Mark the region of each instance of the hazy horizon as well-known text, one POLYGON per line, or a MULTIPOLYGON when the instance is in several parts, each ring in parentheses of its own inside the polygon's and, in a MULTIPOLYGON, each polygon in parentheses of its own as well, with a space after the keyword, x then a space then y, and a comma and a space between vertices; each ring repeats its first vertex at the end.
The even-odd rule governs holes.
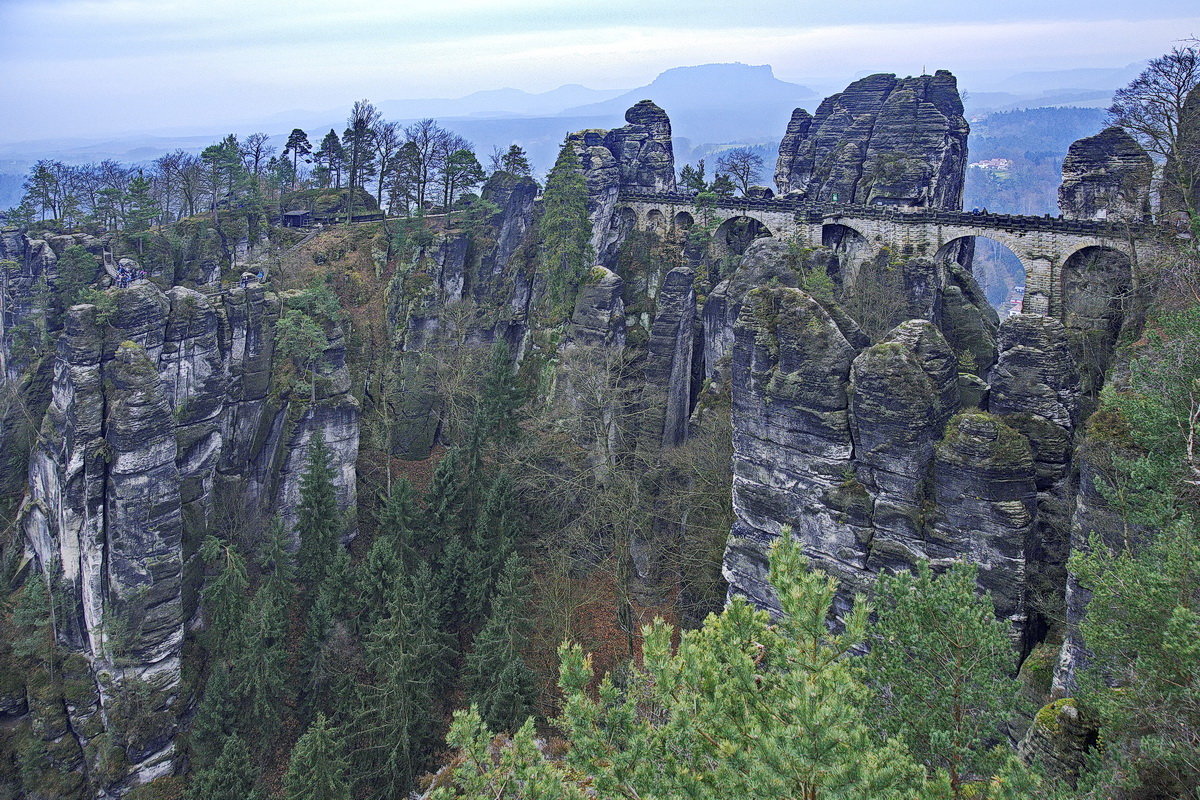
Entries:
POLYGON ((538 94, 571 83, 602 90, 633 89, 675 66, 725 62, 771 65, 779 80, 812 85, 820 94, 870 71, 912 74, 943 68, 953 71, 967 91, 993 90, 1004 76, 1029 71, 1120 67, 1159 55, 1181 40, 1200 34, 1200 15, 1191 1, 1167 0, 1133 14, 1126 4, 1070 0, 1053 5, 1017 0, 999 12, 940 0, 902 6, 873 0, 835 5, 777 0, 737 4, 696 2, 681 13, 674 4, 617 0, 596 8, 564 8, 547 0, 454 0, 418 9, 370 0, 353 0, 334 9, 310 0, 281 5, 261 0, 165 3, 142 0, 9 0, 0 4, 0 102, 7 111, 0 123, 0 142, 207 130, 258 124, 288 111, 323 112, 366 97, 376 101, 460 97, 479 91, 513 88, 538 94))

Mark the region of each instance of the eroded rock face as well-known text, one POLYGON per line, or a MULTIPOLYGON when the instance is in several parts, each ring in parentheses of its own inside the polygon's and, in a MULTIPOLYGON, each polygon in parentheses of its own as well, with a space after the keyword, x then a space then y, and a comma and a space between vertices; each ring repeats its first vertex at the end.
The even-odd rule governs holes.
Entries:
POLYGON ((672 269, 665 278, 657 296, 656 313, 651 329, 646 362, 644 402, 647 409, 648 443, 664 446, 679 444, 685 438, 690 407, 695 311, 694 272, 687 266, 672 269))
POLYGON ((583 168, 588 191, 588 208, 593 230, 592 247, 599 264, 613 268, 617 245, 628 231, 630 223, 617 215, 617 197, 622 189, 637 192, 675 192, 676 185, 670 121, 666 113, 650 100, 643 100, 629 109, 625 116, 628 125, 607 131, 592 129, 576 132, 568 137, 579 157, 583 168))
MULTIPOLYGON (((1015 644, 1025 646, 1036 631, 1030 620, 1030 592, 1065 584, 1064 510, 1069 510, 1070 433, 1078 417, 1078 380, 1062 324, 1048 318, 1021 315, 1002 326, 1000 359, 987 385, 979 376, 962 374, 962 356, 933 318, 904 321, 871 346, 838 320, 846 313, 832 301, 818 302, 797 288, 756 288, 745 295, 734 331, 732 370, 734 447, 734 524, 723 565, 731 590, 770 610, 777 607, 765 579, 770 543, 788 527, 816 565, 839 579, 838 613, 845 613, 856 593, 869 592, 877 573, 913 568, 921 559, 940 565, 961 561, 978 564, 980 585, 992 593, 998 614, 1010 622, 1015 644)), ((949 287, 934 279, 926 308, 944 308, 949 287)), ((757 250, 761 257, 773 252, 769 244, 757 250)))
POLYGON ((918 206, 955 209, 961 208, 968 131, 954 75, 941 69, 933 75, 897 79, 893 74, 877 74, 855 81, 847 89, 824 100, 814 116, 799 108, 794 112, 779 149, 775 180, 781 194, 825 202, 918 206))
POLYGON ((734 328, 732 368, 733 398, 733 505, 736 517, 724 560, 724 573, 732 592, 744 595, 763 608, 779 609, 766 578, 769 546, 788 524, 810 554, 841 577, 848 577, 864 554, 861 542, 869 527, 870 504, 858 502, 866 493, 853 486, 850 462, 853 452, 850 428, 848 386, 851 365, 858 352, 819 303, 797 288, 758 288, 747 294, 734 328))
POLYGON ((103 710, 136 683, 146 685, 155 723, 125 747, 130 768, 118 783, 143 782, 171 772, 184 624, 198 610, 182 594, 184 554, 210 524, 223 525, 239 510, 248 518, 278 514, 292 524, 310 441, 318 433, 328 442, 339 500, 347 510, 354 507, 359 408, 348 392, 343 337, 335 329, 319 370, 321 390, 315 403, 284 400, 270 394, 273 330, 281 301, 256 285, 212 297, 178 286, 165 294, 146 281, 110 293, 112 310, 86 304, 69 309, 58 345, 51 398, 29 465, 29 493, 20 519, 35 565, 68 593, 60 640, 79 662, 80 682, 95 687, 97 702, 67 709, 71 728, 90 767, 101 755, 91 741, 106 731, 103 710))
POLYGON ((1084 219, 1142 220, 1149 212, 1150 183, 1153 173, 1153 162, 1144 149, 1124 130, 1116 126, 1106 128, 1098 134, 1078 140, 1070 145, 1062 167, 1062 183, 1059 189, 1059 207, 1065 217, 1084 219))

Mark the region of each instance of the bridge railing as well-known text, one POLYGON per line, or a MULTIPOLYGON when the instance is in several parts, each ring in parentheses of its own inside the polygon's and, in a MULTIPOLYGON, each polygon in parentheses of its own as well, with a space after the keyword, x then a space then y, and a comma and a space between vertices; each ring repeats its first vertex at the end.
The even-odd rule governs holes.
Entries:
MULTIPOLYGON (((794 213, 797 219, 808 223, 835 222, 840 218, 876 219, 905 224, 921 224, 950 225, 1024 231, 1042 231, 1100 236, 1107 238, 1134 236, 1138 238, 1149 238, 1171 232, 1169 228, 1154 224, 1117 221, 1069 219, 1041 216, 958 211, 942 209, 812 202, 781 198, 765 200, 741 198, 719 198, 715 204, 716 208, 728 211, 761 211, 794 213)), ((657 193, 622 190, 619 201, 695 207, 695 196, 679 193, 657 193)))

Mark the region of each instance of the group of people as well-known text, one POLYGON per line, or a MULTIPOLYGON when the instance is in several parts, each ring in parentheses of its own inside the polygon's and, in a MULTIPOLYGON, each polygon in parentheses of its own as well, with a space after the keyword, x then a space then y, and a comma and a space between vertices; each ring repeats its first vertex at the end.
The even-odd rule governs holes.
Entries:
POLYGON ((248 272, 243 272, 240 277, 239 286, 240 288, 245 289, 253 279, 260 283, 265 282, 265 272, 260 269, 256 276, 248 272))
POLYGON ((143 280, 147 278, 147 273, 145 269, 140 267, 136 268, 137 269, 124 266, 120 266, 117 271, 116 284, 117 288, 126 288, 135 280, 143 280))

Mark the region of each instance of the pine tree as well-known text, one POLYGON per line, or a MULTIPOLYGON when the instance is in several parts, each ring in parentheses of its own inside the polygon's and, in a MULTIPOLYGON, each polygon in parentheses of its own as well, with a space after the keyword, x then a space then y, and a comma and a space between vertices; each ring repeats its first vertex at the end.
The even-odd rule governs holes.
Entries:
POLYGON ((591 662, 577 645, 560 648, 563 710, 556 724, 570 744, 559 764, 548 760, 531 743, 533 726, 527 722, 499 761, 486 756, 491 736, 476 709, 457 715, 449 737, 462 751, 446 781, 453 786, 437 790, 435 800, 453 797, 470 787, 474 796, 548 798, 616 797, 755 798, 761 800, 836 798, 843 800, 941 800, 950 794, 944 774, 930 780, 897 740, 878 741, 868 689, 857 679, 850 653, 864 642, 870 610, 865 602, 856 603, 841 634, 831 634, 826 623, 836 591, 835 579, 808 567, 799 545, 786 534, 771 552, 771 576, 783 613, 776 621, 737 597, 718 615, 709 616, 700 630, 678 631, 660 621, 644 629, 643 666, 633 666, 620 688, 609 675, 596 688, 591 662))
POLYGON ((342 521, 333 484, 333 475, 329 462, 329 452, 318 432, 311 439, 307 468, 301 479, 300 500, 296 529, 300 544, 298 555, 298 576, 303 586, 311 592, 320 586, 338 549, 342 521))
POLYGON ((347 763, 342 747, 323 714, 318 714, 315 720, 304 735, 298 740, 290 756, 288 769, 284 778, 284 795, 287 800, 347 800, 351 797, 347 774, 347 763))
POLYGON ((235 734, 229 736, 224 740, 220 755, 212 766, 197 771, 191 782, 188 795, 194 800, 258 800, 262 795, 255 788, 256 772, 248 749, 242 739, 235 734))
POLYGON ((295 192, 295 182, 299 172, 299 160, 304 158, 307 162, 307 158, 312 151, 312 147, 306 133, 302 129, 296 128, 290 134, 283 151, 283 156, 292 155, 291 174, 291 190, 295 192))
POLYGON ((322 140, 320 147, 314 155, 324 178, 323 185, 328 188, 330 178, 335 188, 341 188, 341 179, 345 165, 345 153, 340 140, 335 131, 331 129, 322 140))
POLYGON ((474 640, 474 650, 467 659, 466 678, 471 700, 491 730, 515 732, 532 713, 535 687, 534 676, 521 655, 521 648, 528 638, 532 627, 527 608, 529 597, 526 572, 518 555, 514 553, 507 559, 499 580, 490 616, 474 640))
POLYGON ((161 211, 159 206, 153 195, 152 183, 140 172, 129 181, 127 192, 128 196, 125 226, 126 230, 131 233, 139 233, 148 230, 157 219, 161 211))
POLYGON ((580 159, 570 140, 563 142, 557 159, 548 176, 544 197, 544 210, 540 223, 545 283, 550 314, 557 319, 569 313, 575 291, 592 267, 595 256, 590 243, 591 227, 587 207, 587 188, 580 159))
POLYGON ((927 562, 921 562, 915 574, 881 575, 876 589, 877 620, 872 629, 871 650, 863 665, 865 674, 878 693, 871 707, 877 710, 884 732, 903 738, 912 753, 932 771, 946 770, 954 797, 975 796, 978 788, 969 784, 988 779, 999 765, 991 745, 1003 737, 1002 726, 1013 711, 1018 685, 1009 677, 1016 663, 1005 625, 996 618, 990 596, 976 592, 975 567, 957 564, 936 578, 927 562))
POLYGON ((501 168, 505 171, 515 175, 527 177, 531 175, 532 171, 527 155, 523 148, 516 144, 512 144, 508 150, 501 156, 500 161, 501 168))

